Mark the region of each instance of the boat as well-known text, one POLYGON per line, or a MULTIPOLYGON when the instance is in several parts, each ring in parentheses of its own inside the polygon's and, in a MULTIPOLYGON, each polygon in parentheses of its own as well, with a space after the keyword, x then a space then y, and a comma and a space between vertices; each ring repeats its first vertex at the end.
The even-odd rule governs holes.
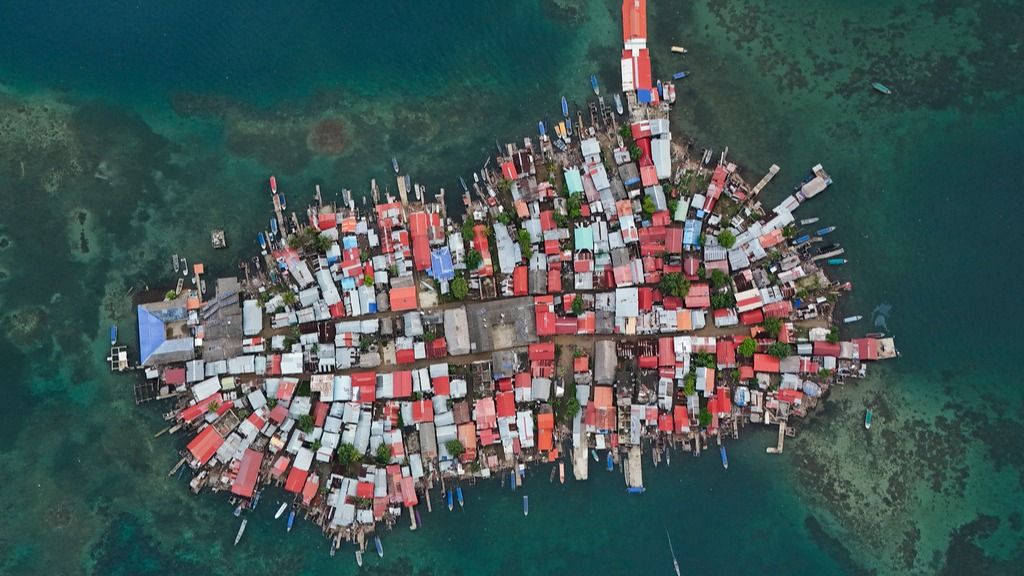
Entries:
POLYGON ((816 230, 815 234, 819 236, 824 236, 834 231, 837 228, 834 226, 829 226, 816 230))
POLYGON ((659 79, 656 84, 656 89, 659 96, 663 101, 665 97, 664 87, 661 80, 659 79))
POLYGON ((793 246, 798 246, 807 242, 810 240, 810 235, 804 235, 800 237, 793 241, 793 246))
POLYGON ((261 250, 265 252, 267 249, 267 243, 266 238, 264 232, 259 232, 257 237, 261 250))
POLYGON ((872 409, 869 408, 866 410, 864 424, 865 429, 870 429, 872 424, 872 419, 873 413, 872 409))
POLYGON ((561 104, 563 115, 564 117, 568 117, 569 113, 568 104, 566 99, 563 95, 561 99, 561 104))
POLYGON ((645 489, 644 487, 631 487, 627 488, 627 493, 630 494, 640 494, 644 493, 645 489))
POLYGON ((456 486, 456 495, 460 508, 464 508, 464 502, 463 493, 461 487, 462 486, 456 486))
POLYGON ((362 567, 363 563, 362 555, 362 551, 360 550, 356 550, 355 554, 357 565, 358 567, 362 567))
POLYGON ((291 531, 293 527, 296 515, 296 511, 293 509, 289 514, 287 522, 287 532, 291 531))
POLYGON ((674 547, 673 549, 671 538, 666 527, 666 535, 668 538, 670 548, 670 552, 672 557, 674 569, 676 576, 681 576, 680 567, 678 562, 674 553, 674 547))
POLYGON ((728 469, 729 465, 725 446, 720 446, 720 453, 722 464, 725 469, 728 469))
POLYGON ((681 71, 673 74, 673 80, 680 80, 685 78, 688 77, 690 73, 687 71, 681 71))
POLYGON ((824 254, 836 249, 840 247, 840 245, 835 243, 830 243, 830 244, 822 246, 817 249, 817 254, 824 254))
POLYGON ((565 483, 565 477, 564 462, 559 462, 559 475, 560 483, 563 484, 565 483))
POLYGON ((399 165, 396 157, 392 157, 392 164, 394 172, 397 174, 399 173, 399 165))
POLYGON ((674 83, 665 83, 664 86, 665 95, 664 96, 664 100, 668 101, 672 105, 676 100, 676 92, 675 88, 674 83))
POLYGON ((571 135, 572 131, 572 122, 570 117, 566 117, 566 129, 567 135, 571 135))
POLYGON ((460 177, 460 181, 462 188, 463 188, 465 193, 468 193, 468 187, 463 177, 461 175, 460 177))
POLYGON ((804 226, 811 225, 816 223, 821 219, 817 217, 813 217, 811 218, 801 219, 799 223, 800 223, 801 226, 804 226))
POLYGON ((671 464, 671 447, 665 451, 666 461, 667 465, 670 466, 671 464))
POLYGON ((275 176, 271 175, 269 179, 271 191, 272 195, 277 193, 277 184, 275 176))
POLYGON ((883 84, 878 82, 873 82, 872 86, 875 90, 885 95, 891 95, 892 91, 887 86, 883 84))
POLYGON ((591 451, 591 455, 593 459, 595 462, 600 462, 598 454, 596 450, 592 449, 591 451))
POLYGON ((382 544, 379 535, 375 535, 374 540, 376 550, 379 557, 383 558, 384 554, 382 544))
POLYGON ((681 46, 672 45, 671 50, 673 53, 682 54, 687 54, 688 50, 681 46))
POLYGON ((862 319, 863 315, 853 315, 855 316, 850 316, 846 317, 843 319, 843 323, 846 324, 854 323, 862 319))
POLYGON ((598 82, 596 75, 592 74, 590 79, 591 81, 591 85, 595 95, 599 95, 600 94, 600 90, 598 82))
POLYGON ((279 519, 283 514, 288 507, 288 503, 282 503, 281 505, 275 514, 274 518, 279 519))
POLYGON ((238 517, 240 516, 243 509, 243 506, 239 503, 235 508, 233 512, 234 517, 238 517))
POLYGON ((448 506, 449 511, 452 511, 454 506, 454 496, 453 492, 449 490, 446 494, 447 508, 448 506))
POLYGON ((521 480, 525 480, 525 468, 526 470, 525 464, 520 463, 518 466, 519 476, 521 480))
POLYGON ((849 260, 842 258, 831 258, 825 261, 829 265, 836 266, 840 266, 846 264, 849 260))
POLYGON ((523 499, 523 512, 524 516, 528 516, 529 510, 529 505, 528 496, 524 494, 523 499))
POLYGON ((180 263, 179 258, 177 254, 173 254, 172 257, 172 265, 175 272, 176 273, 180 271, 180 263))
POLYGON ((110 342, 111 346, 116 345, 118 331, 117 324, 112 324, 110 328, 110 342))
POLYGON ((511 470, 510 474, 511 478, 511 488, 514 492, 515 491, 517 486, 517 476, 515 470, 511 470))
POLYGON ((250 501, 248 508, 251 510, 254 510, 258 504, 260 500, 261 495, 261 491, 257 491, 254 496, 250 501))
POLYGON ((286 198, 283 192, 278 194, 279 203, 282 211, 286 210, 287 206, 286 198))
POLYGON ((606 467, 607 471, 612 471, 614 468, 614 463, 612 453, 610 450, 607 455, 606 462, 606 467))
POLYGON ((621 96, 617 93, 613 95, 614 104, 615 102, 616 112, 621 116, 624 112, 621 96))
POLYGON ((241 524, 237 533, 234 541, 234 545, 237 546, 243 535, 246 528, 248 519, 247 518, 242 520, 241 524))
POLYGON ((539 121, 538 123, 538 127, 539 133, 541 136, 545 136, 546 132, 545 130, 545 126, 543 121, 539 121))
POLYGON ((272 217, 269 221, 270 225, 270 232, 272 236, 277 236, 279 232, 279 228, 278 224, 277 219, 272 217))
POLYGON ((414 510, 416 521, 417 526, 422 526, 422 521, 420 512, 419 508, 414 508, 414 510))

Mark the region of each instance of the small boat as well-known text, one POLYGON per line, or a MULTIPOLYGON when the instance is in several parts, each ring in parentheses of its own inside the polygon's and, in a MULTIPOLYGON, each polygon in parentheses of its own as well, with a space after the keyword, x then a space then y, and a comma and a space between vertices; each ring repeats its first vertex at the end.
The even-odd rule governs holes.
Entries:
POLYGON ((687 71, 681 71, 673 74, 673 80, 680 80, 685 78, 689 76, 690 73, 687 71))
POLYGON ((415 508, 415 514, 416 522, 418 526, 422 526, 422 523, 421 516, 419 508, 415 508))
POLYGON ((274 518, 279 519, 287 509, 288 507, 288 503, 282 503, 281 505, 275 514, 274 518))
POLYGON ((564 118, 569 116, 569 111, 568 104, 566 99, 563 95, 561 99, 561 105, 564 118))
POLYGON ((293 527, 296 515, 296 511, 293 509, 289 514, 287 522, 287 532, 291 531, 293 527))
POLYGON ((261 250, 265 252, 267 249, 267 243, 266 238, 264 232, 259 232, 257 237, 261 250))
POLYGON ((615 102, 616 112, 621 116, 624 112, 621 96, 617 93, 613 95, 614 104, 615 102))
POLYGON ((883 84, 878 82, 873 82, 872 86, 875 90, 885 95, 891 95, 893 91, 883 84))
POLYGON ((286 198, 284 194, 285 193, 279 193, 278 196, 280 206, 282 211, 287 209, 287 205, 286 198))
POLYGON ((816 230, 815 234, 819 236, 824 236, 834 231, 837 228, 834 226, 829 226, 816 230))
POLYGON ((669 467, 671 464, 671 450, 670 448, 665 450, 666 462, 669 467))
POLYGON ((177 254, 173 254, 172 257, 172 265, 175 272, 176 273, 180 271, 180 263, 179 258, 177 254))
POLYGON ((449 511, 452 511, 454 506, 454 493, 449 490, 446 494, 447 508, 448 506, 449 511))
POLYGON ((572 131, 572 122, 570 117, 566 117, 566 131, 568 135, 571 135, 572 131))
POLYGON ((720 446, 720 453, 722 464, 725 469, 728 469, 729 465, 725 446, 720 446))
POLYGON ((672 557, 674 569, 677 576, 681 576, 680 567, 678 562, 674 553, 674 547, 673 549, 671 538, 666 527, 666 535, 668 539, 670 547, 670 552, 672 557))
POLYGON ((672 45, 671 50, 673 53, 682 54, 687 54, 688 50, 681 46, 672 45))
POLYGON ((843 323, 846 324, 854 323, 862 319, 863 315, 853 315, 855 316, 850 316, 846 317, 843 319, 843 323))
POLYGON ((613 458, 612 453, 610 450, 607 455, 606 462, 606 470, 611 472, 614 468, 614 462, 613 458))
POLYGON ((884 338, 885 336, 885 332, 873 332, 865 334, 865 337, 870 338, 884 338))
POLYGON ((592 449, 591 451, 591 455, 593 459, 595 462, 600 462, 598 454, 596 450, 592 449))
POLYGON ((521 480, 525 480, 525 468, 526 470, 525 464, 519 464, 518 466, 519 476, 521 480))
POLYGON ((254 496, 251 500, 248 507, 250 510, 254 510, 258 504, 260 500, 261 495, 261 491, 257 491, 254 496))
POLYGON ((811 217, 813 218, 801 219, 800 221, 800 225, 803 226, 811 225, 816 223, 821 219, 817 217, 811 217))
POLYGON ((392 164, 394 172, 397 174, 399 173, 399 165, 396 157, 392 157, 392 164))
POLYGON ((355 554, 357 565, 358 567, 362 567, 363 563, 362 555, 362 551, 360 550, 356 550, 355 554))
POLYGON ((238 517, 240 516, 243 509, 243 506, 239 503, 235 508, 233 512, 234 517, 238 517))
POLYGON ((512 491, 515 491, 517 486, 517 477, 516 472, 517 471, 513 470, 510 472, 511 480, 511 487, 512 491))
POLYGON ((538 127, 539 133, 541 136, 545 136, 546 132, 545 127, 543 120, 538 122, 538 127))
POLYGON ((528 496, 524 494, 523 499, 523 512, 524 516, 528 516, 529 510, 529 505, 528 496))
POLYGON ((598 82, 596 75, 592 74, 590 79, 591 81, 591 85, 595 95, 599 95, 600 94, 600 90, 598 82))
POLYGON ((382 544, 379 535, 375 535, 374 540, 376 550, 379 557, 383 558, 384 554, 382 544))
POLYGON ((118 331, 117 324, 112 324, 110 328, 110 342, 111 346, 116 345, 118 331))
POLYGON ((565 475, 564 462, 559 462, 559 475, 560 483, 563 484, 565 483, 565 475))
POLYGON ((659 97, 664 101, 665 97, 664 87, 660 79, 659 79, 656 84, 657 94, 658 92, 659 97))
POLYGON ((271 191, 272 195, 277 193, 277 184, 275 176, 271 175, 269 179, 271 191))
POLYGON ((270 226, 270 230, 271 236, 277 236, 279 232, 279 228, 278 224, 277 219, 272 217, 269 221, 270 226))
POLYGON ((644 493, 645 489, 644 487, 631 487, 627 488, 627 493, 630 494, 640 494, 644 493))
POLYGON ((868 408, 865 414, 864 425, 865 429, 870 429, 872 424, 872 419, 873 413, 872 409, 868 408))
POLYGON ((793 246, 798 246, 807 242, 810 240, 810 235, 804 235, 800 237, 793 241, 793 246))
POLYGON ((456 486, 456 497, 458 501, 460 508, 464 508, 464 502, 463 493, 461 487, 462 486, 456 486))
POLYGON ((842 258, 830 258, 825 262, 829 265, 834 266, 838 266, 845 265, 849 260, 842 258))
POLYGON ((817 254, 824 254, 836 249, 840 247, 840 245, 835 243, 830 243, 830 244, 822 246, 817 249, 817 254))
POLYGON ((247 525, 247 519, 243 519, 234 541, 234 545, 237 546, 243 535, 247 525))
POLYGON ((468 187, 463 177, 461 175, 460 177, 460 181, 462 188, 463 188, 465 193, 468 193, 468 187))

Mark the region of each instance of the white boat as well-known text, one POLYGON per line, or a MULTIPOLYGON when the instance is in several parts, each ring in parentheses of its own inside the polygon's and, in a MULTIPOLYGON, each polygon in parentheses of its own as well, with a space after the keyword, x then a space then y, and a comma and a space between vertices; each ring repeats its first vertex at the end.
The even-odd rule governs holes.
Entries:
POLYGON ((686 54, 689 52, 688 51, 685 47, 673 45, 671 48, 671 52, 678 54, 686 54))
POLYGON ((284 513, 287 509, 288 508, 288 504, 283 502, 277 511, 274 517, 275 519, 279 519, 284 513))
POLYGON ((842 320, 846 324, 854 323, 862 319, 864 317, 861 315, 856 315, 852 316, 846 317, 842 320))
POLYGON ((247 525, 247 519, 243 519, 234 541, 234 545, 237 546, 243 535, 247 525))
POLYGON ((617 113, 621 116, 624 112, 621 96, 617 93, 613 94, 613 99, 615 103, 617 113))
POLYGON ((674 549, 672 545, 671 538, 666 528, 666 535, 668 539, 670 547, 670 551, 672 558, 675 572, 677 576, 681 576, 680 567, 674 553, 674 549))
POLYGON ((362 555, 362 551, 358 550, 355 553, 356 561, 358 566, 362 568, 363 562, 362 555))
POLYGON ((180 271, 180 263, 179 259, 178 254, 173 254, 172 257, 172 262, 173 268, 175 272, 176 273, 180 271))
POLYGON ((801 226, 805 226, 810 225, 816 223, 821 219, 817 217, 813 217, 813 218, 802 219, 800 220, 800 224, 801 226))

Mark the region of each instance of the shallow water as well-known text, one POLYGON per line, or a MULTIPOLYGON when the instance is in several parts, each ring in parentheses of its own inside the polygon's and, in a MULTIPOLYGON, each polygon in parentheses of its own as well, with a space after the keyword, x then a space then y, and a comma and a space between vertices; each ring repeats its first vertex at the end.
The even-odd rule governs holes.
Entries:
MULTIPOLYGON (((103 363, 110 320, 120 321, 122 341, 135 341, 127 292, 169 287, 171 252, 204 261, 212 272, 230 273, 269 214, 264 178, 272 171, 295 204, 322 182, 326 195, 390 180, 392 155, 430 188, 458 189, 457 179, 483 163, 499 141, 531 135, 538 119, 559 115, 559 94, 583 102, 594 70, 608 87, 618 73, 619 5, 571 2, 384 3, 358 7, 325 2, 301 9, 266 3, 144 5, 107 1, 91 7, 9 2, 0 25, 0 291, 0 367, 8 412, 0 422, 0 573, 192 574, 355 571, 349 548, 330 559, 326 540, 305 524, 284 538, 283 522, 272 523, 275 495, 268 494, 238 549, 230 545, 237 525, 222 497, 190 494, 184 481, 165 476, 185 438, 151 438, 161 427, 159 406, 134 407, 128 378, 109 377, 103 363), (214 253, 207 242, 211 228, 226 228, 230 248, 214 253), (324 118, 343 128, 314 143, 309 133, 324 118)), ((676 457, 672 467, 646 467, 647 493, 627 498, 620 476, 595 469, 586 484, 550 485, 543 467, 527 478, 532 515, 521 516, 520 495, 486 482, 467 489, 466 511, 423 513, 424 528, 412 534, 404 526, 385 539, 386 562, 368 557, 365 570, 378 573, 668 573, 671 569, 664 533, 668 528, 686 573, 1008 573, 1024 558, 1020 493, 1024 483, 1021 373, 1010 338, 1023 311, 1014 287, 1022 280, 1015 219, 1022 206, 1014 171, 1023 153, 1022 71, 1013 31, 1023 28, 1020 3, 985 1, 922 3, 796 1, 652 2, 650 37, 656 72, 693 71, 679 86, 673 133, 718 150, 725 146, 753 182, 775 161, 783 170, 764 194, 770 206, 815 163, 824 163, 836 184, 802 213, 835 225, 850 262, 837 275, 856 284, 840 313, 867 317, 848 332, 868 331, 870 312, 884 302, 903 357, 876 369, 874 379, 838 390, 777 458, 763 453, 775 435, 749 428, 731 449, 728 473, 715 458, 676 457), (883 81, 895 90, 887 99, 870 90, 870 81, 883 81), (860 425, 867 404, 876 410, 870 434, 860 425), (669 54, 670 43, 689 47, 686 58, 669 54)))

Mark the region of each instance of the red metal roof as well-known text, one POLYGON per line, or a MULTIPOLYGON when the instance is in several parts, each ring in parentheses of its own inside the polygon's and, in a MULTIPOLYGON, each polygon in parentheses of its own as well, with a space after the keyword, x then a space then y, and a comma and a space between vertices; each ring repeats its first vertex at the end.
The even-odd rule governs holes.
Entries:
POLYGON ((528 348, 529 361, 543 361, 548 360, 553 361, 555 358, 555 347, 553 342, 530 344, 528 348))
MULTIPOLYGON (((514 393, 508 392, 500 392, 496 394, 496 413, 497 417, 502 418, 515 417, 515 412, 514 393)), ((527 378, 529 382, 529 375, 524 374, 527 378)))
POLYGON ((246 449, 241 460, 238 472, 231 488, 231 493, 247 498, 252 496, 255 488, 263 458, 262 452, 246 449))
POLYGON ((417 309, 417 295, 415 286, 408 286, 410 287, 392 288, 390 291, 390 303, 392 311, 405 311, 417 309))
POLYGON ((225 441, 216 431, 213 426, 207 426, 194 438, 188 443, 187 448, 192 455, 202 464, 206 464, 213 456, 223 443, 225 441))
POLYGON ((357 401, 364 404, 372 404, 376 398, 376 372, 360 372, 351 375, 353 394, 353 398, 357 401))
POLYGON ((289 492, 297 494, 301 492, 305 484, 306 479, 308 475, 308 471, 300 470, 292 466, 287 478, 284 489, 289 492))
POLYGON ((623 41, 625 43, 631 40, 646 39, 647 35, 646 6, 646 0, 623 0, 621 8, 622 13, 623 41))
POLYGON ((772 355, 755 353, 754 356, 754 371, 758 372, 773 373, 780 373, 780 360, 772 355))
POLYGON ((516 296, 522 296, 528 294, 528 269, 524 266, 517 266, 513 272, 513 294, 516 296))
POLYGON ((412 409, 414 423, 419 423, 432 422, 434 419, 433 404, 431 400, 427 399, 421 399, 413 402, 412 409))
POLYGON ((841 352, 841 347, 839 343, 831 343, 823 341, 814 342, 813 347, 813 354, 816 356, 824 356, 839 357, 841 352))

